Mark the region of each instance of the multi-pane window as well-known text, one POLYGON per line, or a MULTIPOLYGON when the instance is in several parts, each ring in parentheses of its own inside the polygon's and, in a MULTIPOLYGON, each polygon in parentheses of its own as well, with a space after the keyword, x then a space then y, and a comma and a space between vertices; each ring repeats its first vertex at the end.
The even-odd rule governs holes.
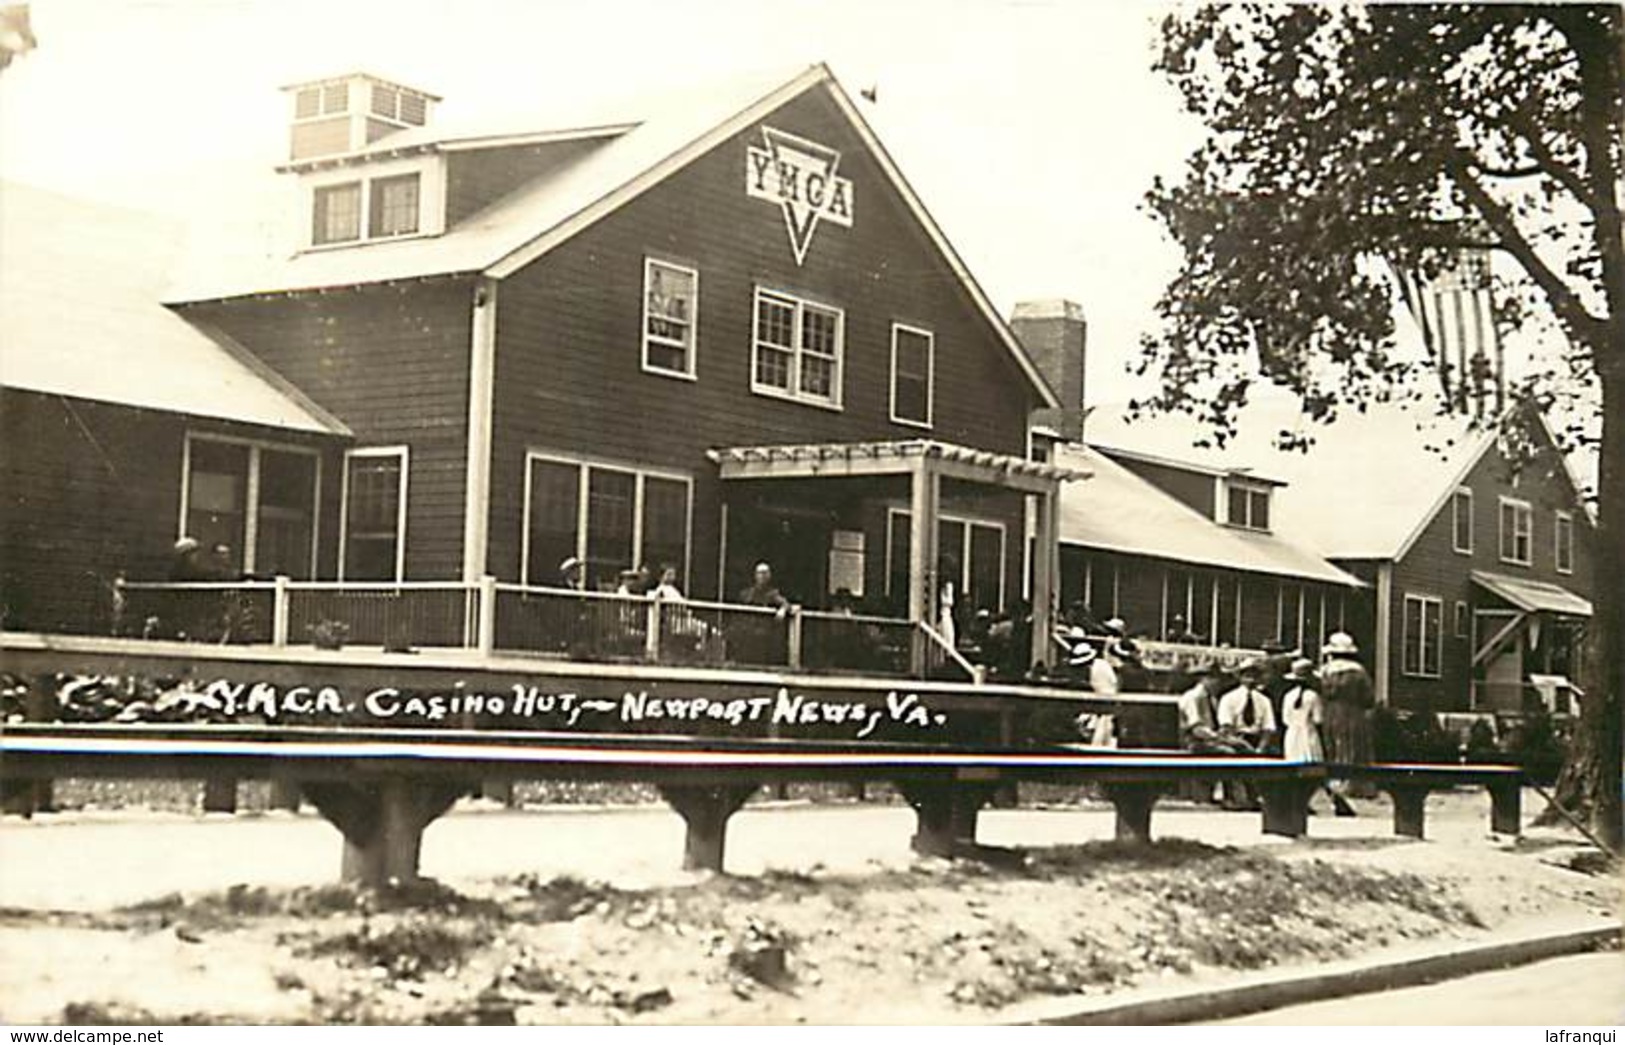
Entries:
POLYGON ((561 582, 558 566, 570 556, 585 561, 585 580, 588 588, 613 589, 622 571, 646 564, 654 573, 667 564, 676 567, 681 577, 687 575, 692 493, 689 478, 651 473, 630 467, 572 461, 533 453, 529 458, 526 493, 527 521, 523 558, 526 583, 551 587, 561 582))
POLYGON ((350 182, 338 185, 319 187, 314 191, 314 220, 312 242, 318 245, 352 241, 361 237, 361 203, 362 187, 360 182, 350 182))
POLYGON ((1442 651, 1442 600, 1436 597, 1406 594, 1404 600, 1402 647, 1402 670, 1405 675, 1421 677, 1439 677, 1441 673, 1442 651))
POLYGON ((1457 553, 1471 554, 1474 547, 1473 520, 1473 491, 1469 488, 1464 487, 1456 490, 1452 499, 1452 520, 1453 548, 1457 553))
POLYGON ((1560 510, 1556 512, 1554 519, 1554 566, 1558 573, 1572 573, 1574 569, 1574 522, 1572 513, 1560 510))
POLYGON ((404 572, 405 508, 407 451, 403 448, 353 450, 347 455, 344 490, 341 579, 360 581, 401 581, 404 572))
POLYGON ((183 533, 196 539, 207 549, 225 546, 225 562, 233 573, 307 578, 312 575, 319 459, 313 452, 194 435, 187 440, 183 533))
POLYGON ((1532 562, 1533 524, 1533 511, 1531 505, 1525 502, 1503 497, 1500 501, 1500 557, 1502 561, 1529 566, 1532 562))
POLYGON ((646 258, 645 267, 643 360, 644 369, 685 377, 695 376, 698 275, 694 269, 646 258))
POLYGON ((370 113, 389 120, 416 125, 425 123, 425 102, 422 96, 381 84, 372 84, 370 92, 371 96, 370 113))
POLYGON ((1230 525, 1262 531, 1269 531, 1270 489, 1266 487, 1232 481, 1227 484, 1227 521, 1230 525))
POLYGON ((756 295, 752 383, 753 390, 809 402, 839 406, 841 401, 841 372, 844 317, 841 311, 773 291, 758 289, 756 295))
POLYGON ((370 186, 370 214, 369 235, 374 238, 414 234, 419 230, 420 175, 414 173, 372 180, 370 186))
POLYGON ((930 332, 898 324, 892 327, 892 363, 891 420, 929 428, 932 424, 933 392, 934 338, 930 332))

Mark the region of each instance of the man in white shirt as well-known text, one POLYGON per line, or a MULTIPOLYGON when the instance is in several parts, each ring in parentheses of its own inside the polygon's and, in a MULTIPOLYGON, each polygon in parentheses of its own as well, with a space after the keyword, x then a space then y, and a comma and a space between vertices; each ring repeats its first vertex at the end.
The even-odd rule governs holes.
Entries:
POLYGON ((1217 713, 1217 722, 1220 730, 1244 742, 1251 751, 1262 752, 1272 745, 1278 730, 1277 721, 1272 703, 1262 688, 1263 664, 1255 659, 1244 664, 1239 674, 1241 683, 1220 698, 1217 713))

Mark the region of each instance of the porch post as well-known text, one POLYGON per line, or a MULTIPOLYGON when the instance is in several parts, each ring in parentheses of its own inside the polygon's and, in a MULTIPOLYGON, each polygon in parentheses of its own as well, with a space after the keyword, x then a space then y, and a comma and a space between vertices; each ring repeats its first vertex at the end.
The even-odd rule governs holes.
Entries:
MULTIPOLYGON (((938 515, 940 488, 939 477, 929 458, 923 456, 913 459, 911 469, 909 594, 908 613, 910 621, 934 624, 933 612, 936 600, 936 581, 938 546, 938 515)), ((911 666, 915 675, 923 675, 928 667, 929 655, 927 640, 917 629, 913 634, 911 666)))
POLYGON ((1057 500, 1059 495, 1059 483, 1051 483, 1050 488, 1036 498, 1036 517, 1032 598, 1032 644, 1029 664, 1047 663, 1050 656, 1058 566, 1057 500))

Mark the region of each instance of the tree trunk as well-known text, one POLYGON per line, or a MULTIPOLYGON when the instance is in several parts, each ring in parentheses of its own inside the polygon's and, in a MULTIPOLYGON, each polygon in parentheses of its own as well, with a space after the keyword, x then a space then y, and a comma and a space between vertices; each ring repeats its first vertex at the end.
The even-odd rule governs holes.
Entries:
MULTIPOLYGON (((1591 551, 1593 616, 1587 634, 1580 719, 1555 792, 1560 805, 1589 821, 1599 837, 1619 853, 1625 836, 1625 819, 1622 815, 1622 761, 1621 694, 1625 676, 1625 585, 1619 583, 1625 572, 1625 372, 1625 368, 1601 366, 1603 428, 1600 455, 1598 522, 1591 551)), ((1625 342, 1597 351, 1625 353, 1625 342)))

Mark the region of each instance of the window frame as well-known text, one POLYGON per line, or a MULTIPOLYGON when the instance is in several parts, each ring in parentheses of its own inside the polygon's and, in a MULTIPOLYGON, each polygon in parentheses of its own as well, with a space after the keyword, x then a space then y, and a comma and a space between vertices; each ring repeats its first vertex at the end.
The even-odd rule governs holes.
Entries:
POLYGON ((336 576, 339 581, 344 581, 349 537, 348 530, 350 503, 350 463, 352 459, 371 457, 399 457, 401 482, 398 490, 394 583, 403 583, 405 579, 406 545, 408 526, 408 493, 410 478, 410 447, 405 444, 392 445, 349 448, 344 454, 341 482, 338 558, 336 576))
POLYGON ((1534 533, 1534 518, 1533 505, 1528 501, 1503 495, 1498 498, 1499 560, 1504 563, 1528 567, 1533 565, 1534 533), (1520 520, 1527 522, 1527 531, 1524 535, 1525 545, 1525 555, 1521 559, 1516 557, 1519 525, 1520 520), (1513 509, 1512 556, 1508 555, 1508 536, 1506 525, 1508 507, 1513 509))
POLYGON ((260 508, 259 499, 261 455, 263 450, 304 455, 314 460, 309 576, 295 579, 313 580, 318 576, 322 509, 323 454, 320 449, 289 443, 228 435, 189 429, 184 434, 182 454, 177 540, 188 535, 191 500, 191 475, 193 442, 208 442, 247 447, 249 451, 244 494, 244 525, 240 540, 244 574, 256 573, 260 508))
POLYGON ((1401 672, 1405 677, 1437 679, 1442 677, 1444 647, 1443 638, 1443 599, 1433 595, 1407 592, 1403 594, 1401 621, 1401 672), (1417 650, 1417 661, 1414 667, 1408 661, 1410 630, 1409 607, 1413 602, 1420 606, 1418 617, 1419 632, 1417 650), (1430 605, 1437 610, 1437 623, 1432 635, 1429 630, 1427 609, 1430 605), (1430 639, 1434 655, 1433 671, 1428 671, 1428 654, 1430 639))
MULTIPOLYGON (((960 564, 960 576, 954 579, 958 591, 966 591, 972 574, 970 553, 974 528, 997 529, 1000 538, 998 559, 1000 576, 996 606, 1005 607, 1009 581, 1007 563, 1009 534, 1006 523, 995 518, 984 516, 968 516, 949 513, 939 513, 937 519, 939 527, 944 523, 954 523, 964 527, 964 536, 960 548, 951 550, 960 564)), ((910 508, 893 504, 887 506, 884 555, 883 560, 883 593, 888 598, 896 597, 892 585, 893 569, 892 552, 898 518, 910 518, 910 508)), ((939 542, 938 554, 940 558, 944 551, 939 542)))
MULTIPOLYGON (((574 556, 586 562, 590 505, 590 473, 593 468, 634 474, 632 554, 634 568, 644 554, 644 519, 647 480, 651 478, 684 483, 687 491, 687 502, 684 523, 684 551, 681 571, 685 586, 690 586, 694 547, 695 478, 692 474, 678 470, 592 456, 575 456, 551 450, 532 447, 525 451, 519 581, 528 586, 531 573, 531 523, 533 503, 533 461, 543 461, 577 467, 577 495, 574 556)), ((540 587, 553 587, 557 584, 544 584, 540 587)))
POLYGON ((845 310, 818 299, 757 283, 752 298, 752 340, 750 360, 750 391, 755 394, 838 412, 844 411, 845 347, 845 310), (762 382, 757 377, 758 354, 765 345, 761 339, 761 304, 764 296, 794 308, 792 346, 766 345, 770 350, 790 352, 789 387, 785 388, 762 382), (829 398, 801 392, 802 360, 809 353, 805 346, 805 319, 807 308, 833 314, 835 321, 832 392, 829 398))
POLYGON ((1471 616, 1468 604, 1465 600, 1456 600, 1453 609, 1453 626, 1452 631, 1455 638, 1460 639, 1470 638, 1471 626, 1471 616))
POLYGON ((407 171, 398 174, 381 175, 366 179, 365 198, 367 213, 363 239, 368 241, 377 240, 390 240, 421 235, 424 222, 424 180, 422 171, 407 171), (414 200, 414 222, 411 229, 393 232, 383 232, 376 228, 374 218, 378 218, 377 224, 382 226, 386 205, 381 193, 393 183, 405 183, 409 181, 413 184, 414 200))
MULTIPOLYGON (((640 337, 641 370, 645 373, 682 380, 697 381, 698 336, 700 299, 700 272, 695 267, 647 254, 644 259, 640 337), (668 338, 660 337, 651 333, 649 323, 651 316, 649 308, 651 279, 656 267, 686 275, 692 280, 691 314, 687 321, 688 343, 681 347, 685 350, 686 370, 676 370, 651 363, 650 356, 651 343, 669 348, 679 347, 668 338)), ((754 357, 752 363, 754 375, 754 357)))
POLYGON ((1555 572, 1565 575, 1572 575, 1575 571, 1575 538, 1574 515, 1572 511, 1556 509, 1554 515, 1553 560, 1555 572), (1563 554, 1565 545, 1563 537, 1567 533, 1567 557, 1563 554))
POLYGON ((368 238, 369 212, 369 195, 366 187, 369 179, 357 178, 341 181, 336 181, 313 186, 311 192, 311 247, 318 248, 344 246, 365 242, 368 238), (323 194, 332 194, 342 190, 355 190, 357 205, 356 220, 356 233, 353 237, 327 239, 318 237, 318 232, 325 230, 326 222, 322 208, 323 194))
POLYGON ((891 325, 891 344, 889 418, 893 423, 929 430, 934 426, 935 337, 932 331, 915 325, 894 321, 891 325), (913 334, 923 337, 926 343, 925 372, 924 376, 925 392, 925 415, 923 419, 903 417, 898 414, 899 342, 899 333, 913 334))
POLYGON ((1259 533, 1272 533, 1268 520, 1273 514, 1272 487, 1265 483, 1254 482, 1226 475, 1224 479, 1224 505, 1225 524, 1237 528, 1259 533), (1234 491, 1243 491, 1247 517, 1244 521, 1234 518, 1231 508, 1231 496, 1234 491), (1261 526, 1254 523, 1254 496, 1262 498, 1266 523, 1261 526))
POLYGON ((1470 487, 1461 486, 1453 492, 1451 500, 1452 524, 1452 547, 1457 554, 1472 555, 1475 549, 1475 511, 1476 505, 1474 492, 1470 487), (1462 539, 1461 517, 1458 512, 1458 504, 1464 499, 1467 505, 1465 543, 1462 539))

